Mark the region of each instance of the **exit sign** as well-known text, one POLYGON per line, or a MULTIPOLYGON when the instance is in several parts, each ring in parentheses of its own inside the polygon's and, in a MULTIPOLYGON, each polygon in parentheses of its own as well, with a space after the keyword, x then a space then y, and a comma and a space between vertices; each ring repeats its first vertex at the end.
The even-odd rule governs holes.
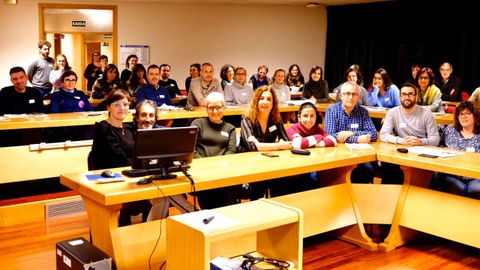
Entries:
POLYGON ((86 21, 72 21, 72 27, 86 27, 86 21))

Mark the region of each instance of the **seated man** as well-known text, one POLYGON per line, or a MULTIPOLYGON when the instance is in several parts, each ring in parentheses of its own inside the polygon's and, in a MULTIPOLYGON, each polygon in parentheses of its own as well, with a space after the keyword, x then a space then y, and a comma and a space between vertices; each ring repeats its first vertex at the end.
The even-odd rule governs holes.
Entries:
MULTIPOLYGON (((222 93, 212 92, 205 99, 208 118, 198 118, 193 121, 191 125, 199 128, 195 154, 195 158, 232 154, 237 153, 236 142, 236 132, 234 126, 222 120, 225 103, 224 97, 222 93)), ((202 209, 210 209, 230 205, 238 202, 235 193, 236 187, 225 187, 197 192, 199 204, 202 209)))
MULTIPOLYGON (((401 105, 389 110, 386 116, 382 127, 380 131, 380 138, 382 142, 386 142, 411 146, 423 145, 436 146, 439 144, 440 138, 434 117, 431 111, 424 106, 417 105, 417 96, 420 91, 415 85, 406 83, 400 90, 400 97, 401 105)), ((399 184, 403 183, 403 174, 399 166, 382 162, 382 183, 389 184, 399 184)))
MULTIPOLYGON (((162 197, 150 200, 152 205, 150 212, 148 216, 147 221, 162 219, 168 217, 168 211, 170 206, 174 206, 178 209, 183 213, 192 212, 194 211, 193 205, 186 199, 185 195, 172 195, 174 196, 162 197)), ((145 129, 160 128, 156 123, 158 116, 158 109, 154 101, 148 100, 143 100, 142 102, 138 103, 136 107, 136 111, 134 115, 134 126, 138 129, 145 129)))
POLYGON ((218 80, 213 77, 214 71, 213 65, 210 63, 203 63, 201 68, 200 77, 192 79, 187 99, 187 107, 201 106, 206 107, 206 96, 212 92, 218 92, 223 93, 223 90, 218 80))
POLYGON ((27 86, 27 76, 25 70, 21 67, 14 67, 10 69, 10 79, 13 85, 1 89, 0 94, 0 115, 9 114, 21 114, 40 113, 44 111, 43 101, 40 93, 37 89, 27 86))
MULTIPOLYGON (((364 143, 375 142, 378 136, 374 125, 369 115, 367 110, 358 104, 360 97, 360 86, 354 82, 348 81, 342 84, 340 92, 341 101, 334 104, 327 109, 325 120, 325 131, 336 139, 338 143, 364 143)), ((358 165, 352 172, 351 177, 351 181, 355 183, 372 183, 374 175, 374 163, 364 163, 358 165)))
POLYGON ((169 79, 171 68, 172 67, 168 64, 162 64, 160 67, 160 74, 161 78, 159 81, 159 85, 165 88, 168 92, 171 99, 175 98, 177 94, 178 95, 181 95, 180 90, 178 86, 176 81, 170 78, 169 79))
POLYGON ((253 74, 251 77, 249 81, 249 83, 252 87, 254 91, 255 90, 259 87, 264 85, 268 85, 271 78, 267 77, 268 71, 268 67, 265 65, 260 65, 257 70, 257 74, 253 74))
POLYGON ((136 102, 139 103, 146 99, 154 101, 159 107, 164 104, 172 106, 173 104, 168 93, 166 89, 159 84, 160 78, 160 68, 156 65, 150 65, 147 70, 147 74, 148 84, 138 89, 138 90, 135 94, 136 102))

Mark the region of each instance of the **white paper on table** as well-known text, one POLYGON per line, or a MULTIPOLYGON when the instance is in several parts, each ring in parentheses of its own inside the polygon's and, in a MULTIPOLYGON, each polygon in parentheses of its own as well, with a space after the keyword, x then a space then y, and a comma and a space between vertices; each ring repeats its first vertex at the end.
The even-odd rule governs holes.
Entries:
POLYGON ((174 216, 175 219, 194 228, 198 229, 202 231, 208 231, 210 230, 226 228, 238 225, 239 221, 233 219, 210 210, 201 210, 203 211, 198 211, 185 214, 179 215, 174 216), (215 217, 206 225, 203 220, 210 217, 215 217))
POLYGON ((437 156, 441 158, 445 158, 455 156, 462 155, 463 153, 464 152, 457 151, 453 151, 449 149, 445 148, 432 148, 420 146, 414 146, 408 148, 409 152, 411 152, 419 154, 425 154, 437 156))
POLYGON ((30 117, 26 114, 4 114, 4 117, 11 119, 20 118, 26 118, 30 117))
POLYGON ((349 149, 354 150, 369 150, 374 148, 370 145, 366 143, 345 143, 345 144, 349 149))

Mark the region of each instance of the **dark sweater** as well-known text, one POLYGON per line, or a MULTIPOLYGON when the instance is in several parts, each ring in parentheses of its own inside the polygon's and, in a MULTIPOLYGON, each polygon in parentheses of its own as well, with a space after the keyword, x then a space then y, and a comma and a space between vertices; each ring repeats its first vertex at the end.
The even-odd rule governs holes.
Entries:
POLYGON ((58 91, 53 93, 51 96, 51 112, 54 113, 77 112, 92 111, 93 109, 87 98, 84 93, 75 89, 73 92, 68 92, 62 88, 58 91))
POLYGON ((316 102, 319 103, 324 103, 329 102, 329 93, 328 84, 326 80, 321 80, 317 82, 311 80, 305 84, 304 87, 302 94, 302 97, 308 99, 312 97, 312 96, 316 98, 316 102))
POLYGON ((26 91, 24 93, 20 93, 16 91, 14 86, 9 86, 4 88, 0 92, 0 115, 9 114, 26 114, 38 112, 43 112, 44 108, 43 105, 43 101, 39 91, 37 89, 30 87, 26 87, 26 91))
POLYGON ((236 132, 234 126, 224 121, 220 124, 213 123, 207 118, 198 118, 193 121, 191 125, 199 127, 195 154, 195 158, 215 156, 230 154, 233 154, 237 152, 236 143, 236 132))

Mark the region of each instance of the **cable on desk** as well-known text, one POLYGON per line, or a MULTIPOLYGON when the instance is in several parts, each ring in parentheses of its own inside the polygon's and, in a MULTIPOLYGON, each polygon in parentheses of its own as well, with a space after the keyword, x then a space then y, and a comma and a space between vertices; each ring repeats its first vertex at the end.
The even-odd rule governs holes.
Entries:
MULTIPOLYGON (((151 270, 151 260, 155 251, 157 247, 162 234, 162 223, 164 222, 164 218, 162 218, 161 220, 160 218, 160 223, 159 234, 153 249, 149 257, 148 264, 150 270, 151 270)), ((160 187, 154 182, 156 181, 152 181, 152 182, 160 192, 163 198, 165 198, 165 195, 160 187)), ((169 207, 169 203, 167 201, 164 205, 164 207, 162 213, 166 210, 168 211, 169 210, 165 209, 169 207)), ((160 270, 166 264, 166 260, 165 260, 160 267, 160 270)))

